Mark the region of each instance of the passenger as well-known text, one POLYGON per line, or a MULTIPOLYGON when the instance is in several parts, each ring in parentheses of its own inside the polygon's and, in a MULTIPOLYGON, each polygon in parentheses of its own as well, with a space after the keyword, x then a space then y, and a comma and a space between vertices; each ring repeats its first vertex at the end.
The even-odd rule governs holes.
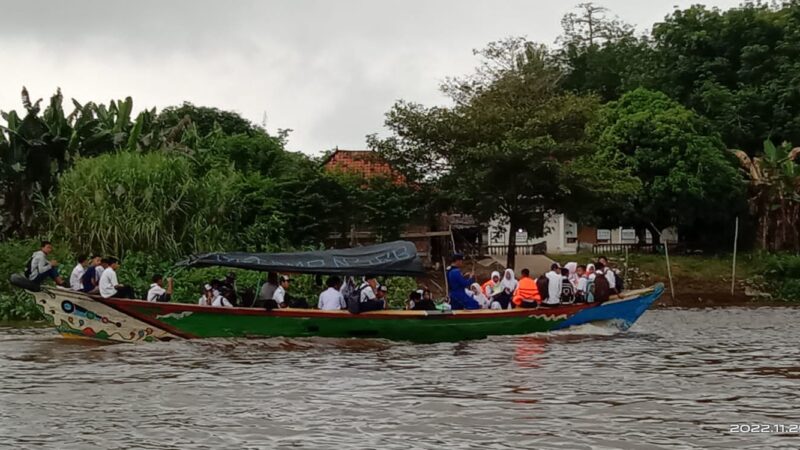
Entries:
MULTIPOLYGON (((227 288, 228 292, 225 297, 229 300, 231 304, 236 305, 238 302, 237 292, 236 285, 236 272, 229 272, 226 276, 220 283, 220 288, 227 288)), ((224 289, 220 289, 221 293, 224 289)))
POLYGON ((260 290, 258 299, 263 302, 265 302, 272 299, 275 291, 278 287, 278 278, 277 273, 273 272, 269 272, 267 275, 267 280, 262 286, 260 290))
POLYGON ((101 258, 100 260, 100 264, 95 272, 95 276, 97 277, 97 284, 98 290, 100 287, 100 279, 103 275, 103 271, 107 269, 110 264, 108 258, 101 258))
POLYGON ((108 258, 107 260, 109 265, 103 272, 99 284, 99 293, 104 298, 109 298, 113 297, 120 298, 131 299, 135 297, 132 288, 128 286, 119 283, 116 272, 120 266, 119 260, 115 258, 108 258))
POLYGON ((594 281, 596 276, 595 272, 596 268, 594 264, 591 263, 587 265, 587 269, 586 274, 589 281, 594 281))
POLYGON ((234 295, 229 287, 223 285, 220 292, 215 295, 211 303, 211 306, 216 307, 234 307, 234 304, 230 301, 228 297, 234 295))
POLYGON ((605 267, 604 273, 609 285, 609 289, 610 295, 614 295, 618 293, 616 283, 616 276, 613 270, 610 266, 608 260, 607 256, 600 256, 598 259, 598 263, 601 263, 605 267))
POLYGON ((384 302, 385 305, 388 305, 388 301, 387 297, 388 293, 388 287, 385 285, 381 285, 378 288, 377 292, 376 290, 376 296, 378 300, 384 302))
POLYGON ((575 288, 577 287, 578 279, 577 270, 577 266, 578 266, 576 262, 570 262, 566 264, 565 263, 564 268, 568 270, 568 278, 575 288))
POLYGON ((562 280, 562 284, 560 296, 560 303, 574 303, 575 299, 575 286, 570 279, 570 274, 569 270, 565 267, 561 269, 562 280))
POLYGON ((163 283, 163 275, 157 274, 152 277, 152 284, 151 284, 147 294, 146 300, 150 302, 170 302, 173 291, 173 278, 169 277, 167 280, 167 288, 164 290, 163 283))
POLYGON ((431 297, 431 292, 426 288, 422 290, 424 293, 422 296, 422 300, 415 302, 414 307, 414 311, 434 311, 439 308, 436 308, 436 304, 431 297))
POLYGON ((541 299, 536 282, 531 278, 529 269, 525 268, 521 272, 522 277, 520 279, 513 297, 513 303, 515 307, 526 308, 536 308, 541 299))
POLYGON ((97 276, 97 270, 101 265, 101 256, 92 256, 89 266, 84 273, 81 279, 82 287, 80 292, 89 293, 93 293, 97 292, 99 279, 97 276))
POLYGON ((561 269, 558 263, 553 263, 550 270, 545 275, 548 281, 548 295, 543 297, 542 306, 546 306, 550 307, 560 305, 560 300, 562 284, 562 278, 561 269))
POLYGON ((59 274, 58 269, 59 264, 57 260, 53 259, 49 260, 46 258, 53 252, 53 245, 48 241, 41 241, 40 250, 33 253, 29 261, 26 270, 26 274, 29 280, 34 282, 40 284, 47 278, 53 279, 56 285, 63 286, 64 282, 59 274))
POLYGON ((448 294, 452 310, 471 309, 480 309, 480 305, 467 294, 468 287, 475 282, 471 273, 462 274, 460 268, 463 264, 463 255, 457 253, 452 256, 451 261, 451 266, 447 268, 448 294))
POLYGON ((469 288, 472 299, 476 301, 480 305, 480 309, 486 309, 490 307, 490 302, 486 295, 483 292, 480 285, 477 283, 473 283, 469 288))
POLYGON ((589 282, 586 270, 587 269, 585 265, 578 265, 576 269, 576 275, 578 276, 578 280, 576 288, 576 303, 583 303, 588 301, 588 295, 587 297, 588 289, 588 282, 589 282))
POLYGON ((70 284, 69 286, 71 290, 78 291, 82 288, 81 279, 86 270, 86 266, 88 265, 88 257, 82 255, 77 258, 77 264, 73 269, 70 276, 70 284))
POLYGON ((376 277, 373 275, 368 275, 364 277, 364 281, 359 288, 360 296, 359 311, 362 312, 381 310, 385 308, 385 303, 379 299, 376 293, 378 289, 378 283, 376 277))
POLYGON ((611 294, 610 284, 607 277, 605 275, 606 271, 605 266, 599 262, 594 266, 596 267, 594 283, 594 301, 601 303, 608 301, 611 294))
POLYGON ((493 296, 493 300, 497 301, 500 305, 502 309, 507 309, 511 307, 513 295, 516 291, 518 286, 518 282, 515 277, 514 271, 511 269, 506 269, 503 275, 503 277, 500 283, 500 290, 493 296))
POLYGON ((329 311, 346 309, 347 307, 344 297, 340 291, 341 285, 342 283, 340 278, 336 276, 332 276, 328 278, 326 283, 327 289, 319 295, 318 306, 319 310, 325 310, 329 311))
POLYGON ((421 303, 422 299, 422 292, 419 290, 413 291, 409 294, 409 298, 406 302, 406 310, 414 310, 417 304, 421 303))
POLYGON ((291 281, 289 277, 285 275, 281 275, 279 278, 279 284, 274 293, 273 292, 272 302, 267 302, 266 306, 268 310, 278 308, 284 308, 288 307, 286 296, 290 281, 291 281))
POLYGON ((211 306, 215 297, 213 293, 213 289, 210 284, 206 284, 203 288, 201 297, 199 298, 198 305, 205 306, 211 306))
POLYGON ((491 275, 490 279, 483 283, 481 287, 483 292, 486 297, 490 299, 494 296, 496 292, 495 287, 499 292, 501 277, 499 271, 494 271, 491 275))

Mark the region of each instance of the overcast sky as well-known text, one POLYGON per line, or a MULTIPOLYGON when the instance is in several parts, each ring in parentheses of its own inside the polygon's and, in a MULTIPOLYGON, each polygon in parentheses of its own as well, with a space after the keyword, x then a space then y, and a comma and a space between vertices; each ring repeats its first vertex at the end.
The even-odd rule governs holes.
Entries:
MULTIPOLYGON (((19 93, 24 84, 35 98, 50 96, 59 85, 67 99, 102 102, 131 95, 136 108, 162 107, 186 101, 235 111, 260 124, 265 113, 267 129, 291 128, 289 148, 312 154, 335 147, 354 149, 365 148, 365 134, 383 131, 384 114, 398 98, 429 104, 445 103, 437 87, 444 77, 468 73, 476 62, 471 50, 506 36, 521 35, 551 45, 560 33, 560 19, 581 0, 406 0, 158 1, 80 1, 0 0, 0 110, 21 109, 19 93)), ((606 0, 596 2, 643 31, 671 12, 674 6, 687 7, 697 0, 606 0)), ((703 3, 724 8, 737 5, 739 0, 712 0, 703 3)))

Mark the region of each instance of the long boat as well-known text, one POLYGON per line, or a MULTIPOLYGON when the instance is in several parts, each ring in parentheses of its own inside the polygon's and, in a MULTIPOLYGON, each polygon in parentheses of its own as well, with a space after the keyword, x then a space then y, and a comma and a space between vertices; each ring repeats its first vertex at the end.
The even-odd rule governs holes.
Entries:
MULTIPOLYGON (((267 310, 261 308, 217 307, 180 303, 164 303, 101 297, 59 287, 35 286, 18 276, 12 276, 11 283, 29 291, 44 316, 63 336, 122 342, 145 342, 205 338, 330 337, 376 338, 418 342, 438 342, 480 339, 496 335, 516 335, 552 331, 589 323, 611 323, 623 330, 628 328, 664 293, 663 283, 650 288, 627 292, 604 303, 567 304, 557 307, 532 309, 432 311, 385 310, 353 314, 348 311, 327 311, 291 308, 267 310)), ((293 253, 212 253, 191 258, 178 264, 188 267, 222 266, 256 270, 336 275, 356 275, 411 276, 425 274, 413 243, 399 241, 351 249, 293 253)))

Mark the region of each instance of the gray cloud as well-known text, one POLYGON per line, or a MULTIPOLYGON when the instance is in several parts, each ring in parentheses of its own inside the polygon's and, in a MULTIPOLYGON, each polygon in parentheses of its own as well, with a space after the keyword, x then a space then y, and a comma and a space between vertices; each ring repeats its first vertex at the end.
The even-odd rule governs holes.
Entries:
MULTIPOLYGON (((258 123, 266 111, 269 129, 292 128, 290 148, 310 153, 333 147, 363 148, 365 134, 382 131, 383 113, 399 98, 431 104, 446 101, 438 92, 438 83, 447 76, 467 73, 476 62, 470 50, 509 35, 523 35, 550 45, 560 32, 560 17, 572 8, 572 2, 507 0, 501 1, 452 0, 232 1, 227 2, 191 1, 1 1, 0 8, 0 89, 0 109, 19 108, 19 89, 26 84, 34 96, 47 97, 60 85, 67 97, 96 102, 132 95, 138 107, 163 107, 186 100, 237 111, 258 123)), ((675 4, 685 7, 692 1, 663 1, 609 0, 602 3, 625 20, 644 28, 666 16, 675 4)), ((715 0, 708 3, 722 7, 734 6, 739 0, 715 0)))

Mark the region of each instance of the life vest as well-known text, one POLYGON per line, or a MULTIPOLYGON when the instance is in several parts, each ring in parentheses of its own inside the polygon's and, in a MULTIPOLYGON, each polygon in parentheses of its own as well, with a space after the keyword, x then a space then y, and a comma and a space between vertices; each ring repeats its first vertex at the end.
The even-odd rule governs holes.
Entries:
POLYGON ((518 285, 512 300, 516 306, 520 306, 523 300, 535 300, 538 302, 542 301, 536 283, 536 281, 529 277, 524 277, 519 280, 518 285))
POLYGON ((481 285, 481 289, 482 293, 486 294, 487 290, 487 287, 491 287, 493 292, 495 285, 494 281, 490 278, 489 280, 485 282, 481 285))

